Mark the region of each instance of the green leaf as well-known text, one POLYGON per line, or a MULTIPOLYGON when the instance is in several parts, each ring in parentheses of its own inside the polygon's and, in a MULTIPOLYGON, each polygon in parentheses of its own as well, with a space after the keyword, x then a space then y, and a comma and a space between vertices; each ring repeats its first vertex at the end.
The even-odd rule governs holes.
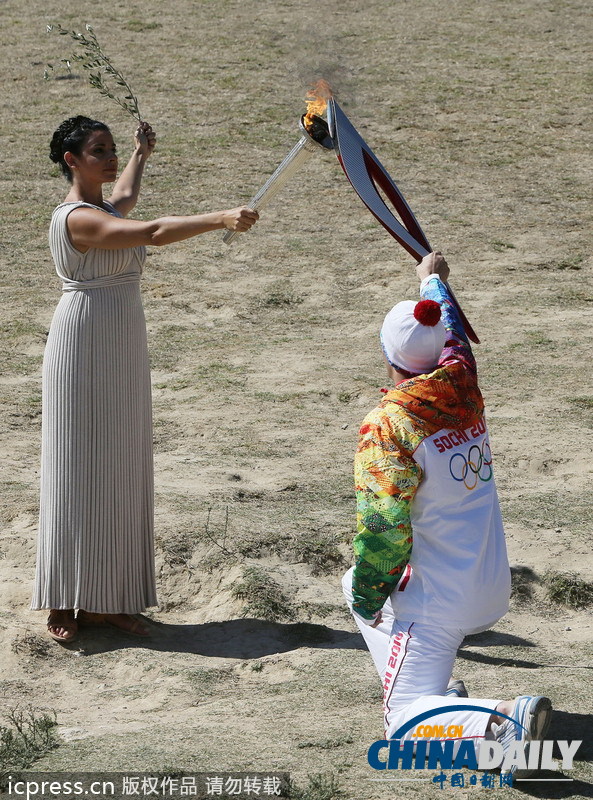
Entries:
MULTIPOLYGON (((91 24, 87 23, 85 29, 88 35, 76 31, 64 29, 61 24, 47 25, 47 33, 57 30, 60 35, 69 36, 75 41, 79 48, 78 52, 73 53, 70 59, 61 59, 70 72, 71 61, 79 63, 87 73, 89 84, 103 95, 113 100, 139 121, 141 120, 137 98, 133 94, 132 90, 122 73, 114 67, 109 58, 103 51, 91 24), (104 81, 105 75, 117 85, 123 88, 129 92, 123 99, 117 96, 109 88, 104 81)), ((44 73, 44 79, 48 78, 49 74, 47 69, 44 73)))

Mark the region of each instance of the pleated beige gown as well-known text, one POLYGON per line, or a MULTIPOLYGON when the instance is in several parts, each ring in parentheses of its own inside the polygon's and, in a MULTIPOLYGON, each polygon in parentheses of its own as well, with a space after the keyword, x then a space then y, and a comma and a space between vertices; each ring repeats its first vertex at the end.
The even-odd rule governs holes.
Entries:
POLYGON ((44 358, 43 385, 41 492, 36 580, 32 608, 80 609, 102 613, 138 613, 156 604, 153 547, 153 474, 151 396, 145 321, 139 283, 146 252, 143 247, 115 250, 92 249, 83 255, 71 245, 65 224, 70 211, 86 203, 70 202, 55 208, 50 227, 50 247, 64 290, 51 325, 44 358))

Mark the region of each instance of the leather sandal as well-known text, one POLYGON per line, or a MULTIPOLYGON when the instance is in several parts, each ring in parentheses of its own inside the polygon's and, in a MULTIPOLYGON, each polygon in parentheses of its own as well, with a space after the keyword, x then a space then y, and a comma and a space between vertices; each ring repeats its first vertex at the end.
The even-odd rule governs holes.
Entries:
POLYGON ((49 636, 56 641, 62 643, 69 643, 75 640, 78 632, 78 625, 74 615, 74 611, 69 609, 51 609, 47 621, 47 628, 49 636), (58 633, 57 630, 64 630, 63 634, 58 633))
POLYGON ((108 625, 129 634, 144 637, 150 636, 150 631, 143 623, 143 622, 132 615, 123 613, 117 614, 94 613, 80 610, 78 614, 78 620, 84 624, 103 626, 108 625))

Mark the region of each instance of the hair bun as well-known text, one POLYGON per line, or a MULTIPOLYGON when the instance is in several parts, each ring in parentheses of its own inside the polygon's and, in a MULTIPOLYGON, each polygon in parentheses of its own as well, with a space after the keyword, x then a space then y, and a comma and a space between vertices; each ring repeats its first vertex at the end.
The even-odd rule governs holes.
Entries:
POLYGON ((423 325, 431 327, 436 326, 441 318, 441 309, 439 304, 432 300, 422 300, 417 303, 413 312, 415 319, 423 325))
POLYGON ((90 118, 81 115, 65 119, 59 126, 54 133, 50 145, 50 159, 56 163, 61 163, 64 152, 68 149, 65 145, 66 140, 76 131, 93 122, 90 118))

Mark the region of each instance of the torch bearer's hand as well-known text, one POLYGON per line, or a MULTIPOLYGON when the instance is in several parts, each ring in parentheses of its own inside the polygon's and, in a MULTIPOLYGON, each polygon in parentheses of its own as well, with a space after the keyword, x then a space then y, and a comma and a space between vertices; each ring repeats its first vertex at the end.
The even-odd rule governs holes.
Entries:
POLYGON ((447 262, 440 252, 432 252, 423 258, 416 268, 417 275, 420 281, 432 274, 436 274, 445 283, 448 279, 450 272, 447 262))
POLYGON ((227 230, 239 232, 244 232, 250 229, 256 223, 259 218, 258 212, 245 206, 233 209, 222 212, 224 226, 227 230))
POLYGON ((382 616, 382 612, 380 611, 374 621, 370 627, 374 628, 378 627, 381 623, 383 619, 382 616))

